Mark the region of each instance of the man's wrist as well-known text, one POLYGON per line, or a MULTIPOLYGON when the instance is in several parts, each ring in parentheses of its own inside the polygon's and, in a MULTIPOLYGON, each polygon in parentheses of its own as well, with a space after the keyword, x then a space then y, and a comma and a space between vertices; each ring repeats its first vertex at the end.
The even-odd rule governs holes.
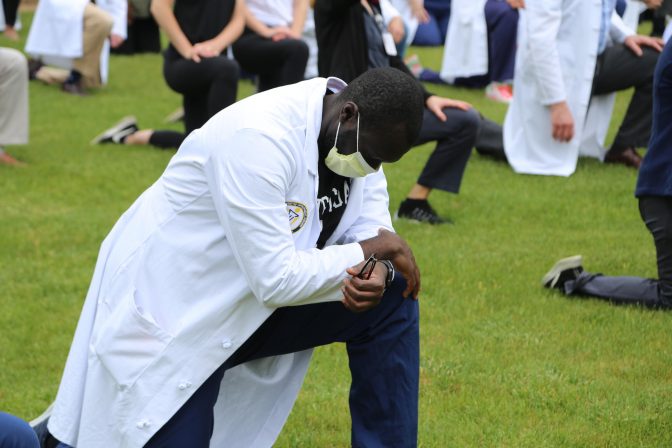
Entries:
POLYGON ((386 266, 387 270, 387 274, 386 276, 384 289, 387 290, 392 283, 395 277, 395 270, 393 265, 391 261, 389 260, 377 260, 381 263, 386 266))

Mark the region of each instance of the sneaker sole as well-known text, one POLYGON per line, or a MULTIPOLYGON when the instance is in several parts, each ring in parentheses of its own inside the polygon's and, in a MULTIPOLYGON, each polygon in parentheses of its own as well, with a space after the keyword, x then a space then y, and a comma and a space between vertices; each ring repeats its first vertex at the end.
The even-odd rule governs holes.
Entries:
POLYGON ((174 111, 164 118, 164 122, 167 123, 176 123, 183 120, 184 118, 184 109, 181 107, 174 111))
POLYGON ((549 285, 550 288, 553 288, 557 282, 561 272, 566 271, 565 270, 578 268, 582 266, 582 255, 575 255, 577 256, 568 257, 560 260, 556 262, 554 266, 544 275, 541 281, 541 285, 544 286, 549 285))
POLYGON ((103 132, 91 140, 90 144, 93 145, 100 143, 103 140, 118 132, 124 128, 132 125, 137 124, 137 119, 133 116, 126 116, 114 125, 103 132))

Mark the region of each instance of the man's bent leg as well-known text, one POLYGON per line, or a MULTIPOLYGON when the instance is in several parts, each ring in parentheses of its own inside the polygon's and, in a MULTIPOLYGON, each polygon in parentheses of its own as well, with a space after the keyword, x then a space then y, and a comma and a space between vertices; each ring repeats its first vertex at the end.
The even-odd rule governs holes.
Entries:
POLYGON ((83 37, 83 52, 82 57, 73 60, 73 69, 82 74, 83 83, 85 87, 99 87, 101 83, 100 70, 100 57, 103 47, 105 41, 110 34, 113 26, 113 19, 109 14, 100 8, 92 4, 87 4, 84 11, 83 26, 84 26, 83 37))
POLYGON ((19 418, 0 411, 0 448, 39 448, 39 442, 35 433, 31 427, 25 422, 19 418))
POLYGON ((618 91, 634 87, 635 91, 629 105, 625 116, 612 146, 612 150, 616 152, 647 145, 649 140, 652 120, 653 99, 653 74, 659 53, 651 48, 643 47, 643 55, 638 57, 624 45, 615 45, 607 48, 599 58, 593 83, 593 95, 599 95, 618 91))
POLYGON ((425 108, 420 134, 414 145, 418 145, 437 140, 436 148, 430 156, 417 182, 419 184, 426 187, 439 189, 447 192, 458 193, 464 172, 481 125, 481 118, 478 112, 473 109, 465 111, 454 108, 442 109, 448 119, 444 122, 440 121, 431 111, 425 108))
MULTIPOLYGON (((353 446, 415 446, 417 437, 417 415, 419 364, 419 302, 401 297, 407 283, 398 275, 378 306, 363 313, 351 313, 339 301, 277 309, 264 323, 190 399, 152 439, 146 446, 151 447, 181 446, 172 441, 182 437, 196 437, 190 422, 196 419, 205 420, 209 425, 213 417, 212 411, 225 370, 254 359, 296 352, 334 342, 347 342, 352 376, 352 388, 350 396, 353 446)), ((209 440, 212 433, 212 426, 197 428, 209 440)))
POLYGON ((657 309, 672 309, 672 198, 666 197, 641 197, 640 202, 640 213, 642 218, 653 237, 656 248, 659 280, 634 277, 611 277, 583 272, 573 281, 566 281, 565 286, 565 294, 581 294, 606 299, 618 304, 634 304, 657 309))

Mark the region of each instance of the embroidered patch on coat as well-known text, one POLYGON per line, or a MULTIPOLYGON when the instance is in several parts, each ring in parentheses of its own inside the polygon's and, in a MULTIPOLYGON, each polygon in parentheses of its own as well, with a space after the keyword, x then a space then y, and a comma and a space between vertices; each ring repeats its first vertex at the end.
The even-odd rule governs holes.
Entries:
POLYGON ((286 202, 289 222, 292 233, 295 233, 301 229, 304 225, 307 220, 307 209, 305 205, 297 202, 288 201, 286 202))

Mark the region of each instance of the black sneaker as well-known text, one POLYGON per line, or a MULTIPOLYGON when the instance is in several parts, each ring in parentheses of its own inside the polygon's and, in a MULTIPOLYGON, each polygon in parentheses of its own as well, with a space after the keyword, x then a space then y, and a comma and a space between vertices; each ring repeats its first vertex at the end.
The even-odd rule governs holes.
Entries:
POLYGON ((542 279, 542 285, 547 288, 552 288, 563 289, 565 282, 576 279, 583 271, 582 262, 582 257, 578 255, 559 260, 555 264, 544 276, 542 279))
POLYGON ((404 199, 401 203, 399 209, 395 215, 395 218, 402 218, 432 224, 437 224, 450 223, 451 221, 441 218, 430 205, 427 200, 404 199))
POLYGON ((94 138, 91 142, 91 144, 102 144, 109 143, 122 144, 127 136, 138 131, 137 121, 134 116, 128 116, 123 118, 113 126, 94 138))

